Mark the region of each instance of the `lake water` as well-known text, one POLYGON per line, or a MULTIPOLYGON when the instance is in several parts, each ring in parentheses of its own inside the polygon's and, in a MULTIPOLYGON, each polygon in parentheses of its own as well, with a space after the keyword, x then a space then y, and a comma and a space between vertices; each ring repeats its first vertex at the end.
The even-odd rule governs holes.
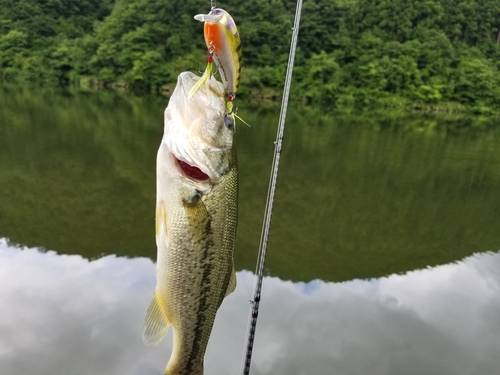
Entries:
MULTIPOLYGON (((251 374, 375 374, 498 375, 500 368, 500 132, 497 119, 422 114, 374 113, 334 113, 325 108, 308 108, 292 105, 288 115, 252 366, 251 374)), ((142 323, 155 286, 154 212, 155 208, 155 158, 163 130, 163 111, 167 100, 106 92, 40 92, 4 87, 0 94, 0 375, 27 375, 143 375, 162 374, 171 352, 171 334, 154 350, 143 346, 141 338, 142 323)), ((240 212, 235 252, 238 286, 220 308, 206 355, 205 375, 239 374, 241 369, 257 253, 278 118, 278 108, 246 107, 240 102, 240 115, 253 126, 238 125, 236 137, 240 169, 240 212)))

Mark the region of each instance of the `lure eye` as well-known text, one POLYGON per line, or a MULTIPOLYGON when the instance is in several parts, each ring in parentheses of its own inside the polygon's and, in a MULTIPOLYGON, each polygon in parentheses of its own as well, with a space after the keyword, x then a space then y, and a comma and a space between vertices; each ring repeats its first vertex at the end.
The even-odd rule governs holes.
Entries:
POLYGON ((224 123, 227 128, 231 130, 234 129, 234 119, 231 115, 227 114, 225 114, 224 117, 224 123))

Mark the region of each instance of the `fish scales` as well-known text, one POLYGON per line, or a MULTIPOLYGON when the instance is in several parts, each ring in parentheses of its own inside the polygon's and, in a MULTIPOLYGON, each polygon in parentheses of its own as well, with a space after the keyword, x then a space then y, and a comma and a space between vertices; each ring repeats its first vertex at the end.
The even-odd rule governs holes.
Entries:
POLYGON ((192 205, 185 204, 185 215, 172 217, 167 227, 172 228, 171 237, 178 239, 171 244, 171 250, 175 255, 172 262, 168 263, 166 272, 170 278, 166 283, 172 283, 174 292, 167 298, 178 302, 173 307, 172 316, 183 316, 179 321, 177 327, 178 334, 174 335, 174 347, 178 347, 178 354, 174 353, 180 366, 171 367, 172 374, 187 375, 196 373, 203 367, 203 357, 215 317, 216 312, 225 296, 233 265, 233 231, 236 226, 237 208, 236 210, 237 191, 234 187, 237 180, 237 171, 236 166, 217 189, 206 203, 201 199, 192 205), (189 247, 189 252, 175 250, 189 247), (191 227, 192 231, 187 231, 185 227, 191 227), (226 209, 220 209, 222 202, 226 209), (187 274, 189 279, 186 283, 187 274))
POLYGON ((238 178, 236 155, 232 140, 235 128, 224 121, 224 86, 212 78, 189 99, 187 93, 200 78, 191 73, 181 73, 165 114, 165 133, 157 156, 157 192, 156 231, 158 251, 157 266, 157 284, 154 298, 149 308, 143 333, 143 339, 146 345, 156 345, 165 335, 169 326, 173 327, 173 351, 166 371, 166 375, 203 375, 203 359, 217 311, 225 296, 233 290, 236 284, 233 261, 233 251, 237 220, 238 178))

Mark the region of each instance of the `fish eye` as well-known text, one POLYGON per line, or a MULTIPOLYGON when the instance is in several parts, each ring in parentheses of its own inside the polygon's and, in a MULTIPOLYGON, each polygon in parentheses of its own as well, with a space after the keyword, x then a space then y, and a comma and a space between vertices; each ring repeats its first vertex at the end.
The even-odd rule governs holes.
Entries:
POLYGON ((234 119, 231 115, 227 114, 225 114, 224 117, 224 123, 227 128, 231 130, 234 129, 234 119))

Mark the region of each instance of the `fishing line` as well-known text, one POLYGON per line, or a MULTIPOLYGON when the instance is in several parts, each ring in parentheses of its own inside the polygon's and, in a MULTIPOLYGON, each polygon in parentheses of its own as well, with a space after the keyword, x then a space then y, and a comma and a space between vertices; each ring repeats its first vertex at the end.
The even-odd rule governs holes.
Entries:
POLYGON ((243 375, 249 375, 259 307, 261 295, 264 268, 273 207, 276 185, 284 131, 290 88, 292 76, 298 36, 302 4, 302 0, 298 0, 297 3, 291 42, 283 95, 280 114, 279 123, 275 144, 274 154, 269 185, 263 224, 259 248, 259 252, 256 269, 257 280, 254 291, 253 298, 250 303, 252 309, 249 320, 249 326, 247 340, 247 348, 244 360, 243 375))

